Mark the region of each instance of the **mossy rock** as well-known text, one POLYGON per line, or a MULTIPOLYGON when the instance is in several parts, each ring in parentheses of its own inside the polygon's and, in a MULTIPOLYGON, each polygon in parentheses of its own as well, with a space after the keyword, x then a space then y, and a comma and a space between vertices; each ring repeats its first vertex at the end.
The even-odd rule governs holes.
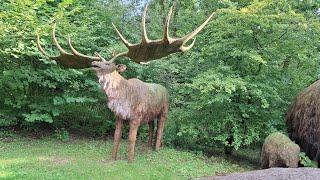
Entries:
POLYGON ((271 134, 266 138, 262 148, 261 157, 262 168, 279 167, 289 167, 293 168, 298 167, 299 159, 300 147, 289 139, 287 136, 279 132, 276 132, 271 134))

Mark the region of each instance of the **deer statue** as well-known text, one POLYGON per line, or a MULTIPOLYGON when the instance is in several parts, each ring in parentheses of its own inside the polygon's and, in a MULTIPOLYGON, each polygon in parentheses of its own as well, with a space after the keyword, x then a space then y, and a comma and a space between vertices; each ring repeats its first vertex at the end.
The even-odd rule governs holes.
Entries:
POLYGON ((173 9, 172 6, 169 12, 164 27, 164 35, 162 39, 156 40, 150 40, 147 35, 145 23, 147 8, 146 5, 142 15, 142 39, 140 44, 132 44, 127 41, 119 31, 116 26, 112 24, 120 38, 128 49, 128 51, 116 54, 108 61, 103 58, 99 53, 95 53, 95 56, 91 56, 85 55, 79 52, 72 46, 70 35, 67 41, 72 52, 70 53, 63 49, 57 41, 55 33, 56 26, 54 23, 52 34, 53 42, 61 54, 57 56, 51 56, 44 50, 40 44, 40 38, 38 34, 37 39, 37 46, 40 52, 45 56, 57 62, 57 64, 65 68, 70 68, 79 69, 91 67, 97 74, 100 83, 108 98, 108 107, 115 113, 116 119, 116 129, 114 135, 114 145, 112 153, 112 158, 116 161, 117 153, 119 148, 122 131, 122 126, 125 121, 129 123, 128 162, 132 162, 134 158, 134 150, 136 141, 136 137, 139 126, 144 123, 148 123, 149 129, 148 146, 152 146, 153 142, 154 126, 154 119, 157 119, 157 129, 155 147, 156 150, 160 150, 165 120, 167 116, 169 104, 168 95, 166 88, 158 84, 146 83, 138 79, 126 79, 119 74, 126 70, 126 66, 122 64, 116 64, 115 60, 122 56, 127 57, 137 63, 148 63, 149 61, 161 58, 177 52, 185 52, 193 47, 195 40, 188 46, 184 45, 202 30, 215 13, 211 14, 206 21, 192 32, 181 38, 171 38, 169 35, 169 24, 173 9))

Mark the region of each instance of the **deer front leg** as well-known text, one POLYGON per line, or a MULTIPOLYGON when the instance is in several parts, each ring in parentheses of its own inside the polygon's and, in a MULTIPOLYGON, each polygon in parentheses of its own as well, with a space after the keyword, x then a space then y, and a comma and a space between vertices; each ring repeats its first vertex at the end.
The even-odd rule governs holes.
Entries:
POLYGON ((130 128, 129 132, 129 136, 128 153, 128 161, 129 163, 133 162, 134 158, 134 153, 135 145, 136 141, 137 131, 139 127, 139 123, 138 123, 135 121, 130 121, 129 124, 130 128))
POLYGON ((148 133, 148 145, 147 143, 148 147, 152 147, 153 140, 154 128, 154 120, 152 120, 148 122, 148 128, 149 126, 148 133))
POLYGON ((122 133, 123 120, 121 118, 117 117, 116 120, 116 127, 114 135, 114 146, 112 152, 112 159, 115 160, 116 160, 117 156, 117 153, 120 146, 120 144, 122 133))
POLYGON ((157 151, 160 149, 162 140, 164 125, 164 121, 165 123, 166 116, 162 115, 159 119, 158 121, 157 132, 156 146, 155 149, 157 151))

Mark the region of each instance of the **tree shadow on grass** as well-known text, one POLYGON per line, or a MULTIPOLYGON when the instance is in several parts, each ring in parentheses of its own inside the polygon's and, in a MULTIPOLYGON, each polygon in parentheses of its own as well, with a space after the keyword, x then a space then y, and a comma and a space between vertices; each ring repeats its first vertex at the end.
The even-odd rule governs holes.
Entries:
POLYGON ((200 148, 204 154, 208 157, 213 157, 216 159, 226 160, 232 163, 233 164, 237 164, 239 165, 248 167, 250 169, 260 169, 260 150, 257 148, 250 148, 235 150, 230 154, 229 155, 225 154, 225 152, 223 147, 207 147, 199 146, 195 149, 199 150, 200 148))

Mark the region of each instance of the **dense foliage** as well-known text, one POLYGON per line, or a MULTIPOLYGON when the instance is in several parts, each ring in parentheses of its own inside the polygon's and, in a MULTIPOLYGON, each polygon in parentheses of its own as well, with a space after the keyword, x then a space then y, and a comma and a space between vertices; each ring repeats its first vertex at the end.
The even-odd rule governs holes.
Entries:
MULTIPOLYGON (((302 89, 317 79, 319 66, 320 38, 320 2, 316 0, 289 1, 285 0, 240 0, 236 1, 218 0, 188 0, 177 3, 170 34, 174 36, 183 36, 197 26, 213 11, 217 11, 216 16, 197 38, 196 45, 191 51, 184 54, 176 54, 145 66, 134 64, 124 59, 120 61, 126 63, 129 68, 126 73, 126 77, 137 77, 141 80, 163 84, 169 91, 171 100, 169 117, 165 132, 165 141, 173 145, 194 148, 203 146, 210 147, 218 144, 227 147, 237 148, 261 142, 272 130, 285 130, 283 117, 293 97, 302 89)), ((107 108, 105 95, 101 92, 95 76, 91 71, 62 69, 53 62, 41 56, 35 45, 35 33, 40 34, 47 49, 53 54, 57 52, 52 48, 50 34, 52 21, 58 22, 57 32, 60 41, 66 43, 65 34, 71 34, 75 45, 81 52, 90 53, 97 51, 108 57, 113 49, 119 51, 125 49, 115 34, 110 22, 115 22, 131 42, 138 42, 140 38, 140 20, 141 8, 146 1, 94 0, 22 0, 3 0, 0 7, 0 127, 20 127, 36 130, 44 125, 55 129, 64 128, 81 132, 91 135, 101 135, 112 132, 114 119, 112 114, 107 108)), ((148 30, 150 38, 158 38, 162 36, 162 22, 172 1, 156 0, 149 2, 148 30)))

